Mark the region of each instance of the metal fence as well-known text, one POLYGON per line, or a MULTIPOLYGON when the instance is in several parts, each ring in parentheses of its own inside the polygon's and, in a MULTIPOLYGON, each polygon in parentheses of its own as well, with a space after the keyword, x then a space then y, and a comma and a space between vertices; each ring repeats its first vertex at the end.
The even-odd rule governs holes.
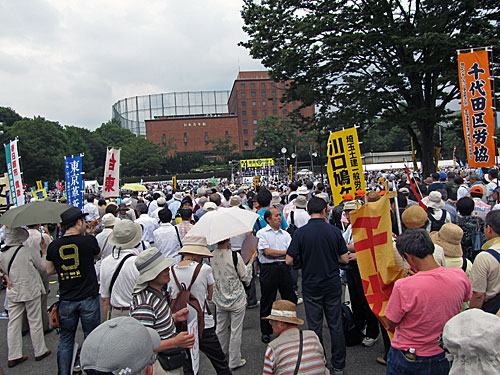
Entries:
POLYGON ((222 91, 177 92, 138 96, 122 99, 115 103, 112 107, 112 117, 120 122, 122 128, 128 129, 136 135, 146 136, 145 120, 154 119, 155 117, 170 116, 205 115, 224 114, 228 113, 228 101, 230 94, 229 90, 222 91))

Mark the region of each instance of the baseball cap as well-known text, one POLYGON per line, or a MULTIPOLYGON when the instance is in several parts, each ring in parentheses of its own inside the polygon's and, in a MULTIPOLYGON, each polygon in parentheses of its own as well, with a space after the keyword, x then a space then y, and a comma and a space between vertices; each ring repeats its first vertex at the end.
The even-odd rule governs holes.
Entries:
POLYGON ((353 196, 350 194, 348 193, 342 196, 343 200, 348 201, 354 200, 353 196))
POLYGON ((129 317, 119 317, 107 321, 103 323, 96 328, 88 335, 83 344, 80 356, 81 365, 83 370, 95 370, 103 372, 110 372, 116 375, 137 375, 142 374, 146 367, 153 364, 156 359, 156 355, 153 350, 160 348, 161 341, 157 332, 153 329, 144 327, 140 322, 133 318, 129 317))
POLYGON ((472 187, 472 188, 470 192, 473 193, 483 194, 484 192, 482 187, 480 186, 476 186, 472 187))

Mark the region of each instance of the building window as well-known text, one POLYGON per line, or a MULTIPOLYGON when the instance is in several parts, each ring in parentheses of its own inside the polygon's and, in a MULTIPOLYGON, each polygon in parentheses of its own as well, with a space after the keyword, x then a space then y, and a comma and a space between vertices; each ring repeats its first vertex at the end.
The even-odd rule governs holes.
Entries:
POLYGON ((273 109, 273 115, 277 115, 277 109, 273 109))
POLYGON ((288 112, 287 109, 283 109, 282 112, 285 116, 288 112))
POLYGON ((244 146, 248 147, 249 145, 249 141, 247 140, 244 141, 244 146))
POLYGON ((209 143, 208 140, 209 142, 208 136, 208 132, 205 132, 204 135, 205 143, 208 144, 209 143))
POLYGON ((262 106, 264 106, 268 103, 265 101, 266 100, 262 101, 262 106))
POLYGON ((276 91, 272 91, 271 94, 272 96, 276 96, 276 91))
POLYGON ((265 82, 261 83, 261 88, 265 88, 265 83, 263 83, 265 82))
POLYGON ((187 134, 188 133, 184 133, 184 143, 186 146, 188 141, 187 134))
POLYGON ((254 125, 257 125, 258 122, 257 119, 254 119, 253 122, 254 125))
POLYGON ((251 83, 251 88, 255 88, 255 83, 251 83))
POLYGON ((246 116, 247 115, 247 111, 245 110, 243 111, 242 112, 242 116, 246 116))
POLYGON ((271 87, 275 87, 275 82, 271 82, 271 87))
POLYGON ((241 92, 241 97, 245 97, 246 95, 246 93, 245 92, 241 92))
POLYGON ((257 134, 258 130, 259 129, 255 129, 253 130, 254 134, 257 134))
POLYGON ((267 116, 267 110, 263 110, 262 113, 263 116, 267 116))
POLYGON ((266 97, 266 91, 262 91, 261 94, 262 97, 266 97))
POLYGON ((243 120, 243 125, 246 126, 247 124, 247 120, 243 120))
POLYGON ((161 141, 163 146, 165 147, 166 145, 166 134, 162 134, 162 141, 161 141))
POLYGON ((246 105, 246 101, 242 101, 241 104, 244 108, 246 105))
POLYGON ((256 92, 254 91, 252 91, 251 94, 252 97, 256 97, 256 92))
POLYGON ((244 89, 245 87, 245 83, 241 83, 240 86, 240 88, 244 89))
POLYGON ((252 101, 252 106, 256 106, 256 101, 252 101))
POLYGON ((247 135, 248 133, 248 129, 244 129, 243 132, 244 135, 247 135))
POLYGON ((257 115, 257 111, 256 110, 252 110, 252 115, 256 116, 257 115))
POLYGON ((285 82, 281 82, 281 87, 285 87, 285 82))
POLYGON ((229 133, 226 129, 225 134, 225 138, 229 138, 229 133))
POLYGON ((297 101, 295 99, 292 103, 293 105, 297 105, 297 101))
POLYGON ((272 100, 272 105, 275 106, 277 105, 277 100, 275 99, 272 100))

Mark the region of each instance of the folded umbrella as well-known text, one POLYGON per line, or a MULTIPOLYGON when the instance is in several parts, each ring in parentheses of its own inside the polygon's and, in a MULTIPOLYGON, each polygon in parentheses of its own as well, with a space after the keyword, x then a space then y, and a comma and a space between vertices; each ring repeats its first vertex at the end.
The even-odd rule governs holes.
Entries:
POLYGON ((189 232, 190 235, 200 235, 206 237, 208 245, 212 245, 218 242, 235 236, 244 233, 252 231, 254 225, 259 215, 250 211, 241 209, 238 207, 233 207, 231 208, 219 208, 218 210, 205 213, 189 232))
POLYGON ((5 212, 0 218, 0 224, 5 225, 10 228, 30 225, 54 223, 58 223, 61 221, 60 214, 70 208, 71 205, 48 201, 38 201, 13 208, 5 212))

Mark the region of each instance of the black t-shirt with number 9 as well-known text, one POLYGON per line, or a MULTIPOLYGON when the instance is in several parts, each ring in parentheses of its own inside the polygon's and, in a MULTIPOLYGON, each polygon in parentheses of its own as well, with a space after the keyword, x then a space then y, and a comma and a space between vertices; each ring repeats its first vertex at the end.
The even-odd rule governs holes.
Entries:
POLYGON ((98 296, 98 284, 94 264, 94 257, 99 254, 100 250, 98 243, 94 236, 88 235, 73 235, 69 236, 65 236, 52 242, 48 247, 46 259, 54 264, 58 276, 60 300, 79 301, 90 297, 94 297, 98 296))

